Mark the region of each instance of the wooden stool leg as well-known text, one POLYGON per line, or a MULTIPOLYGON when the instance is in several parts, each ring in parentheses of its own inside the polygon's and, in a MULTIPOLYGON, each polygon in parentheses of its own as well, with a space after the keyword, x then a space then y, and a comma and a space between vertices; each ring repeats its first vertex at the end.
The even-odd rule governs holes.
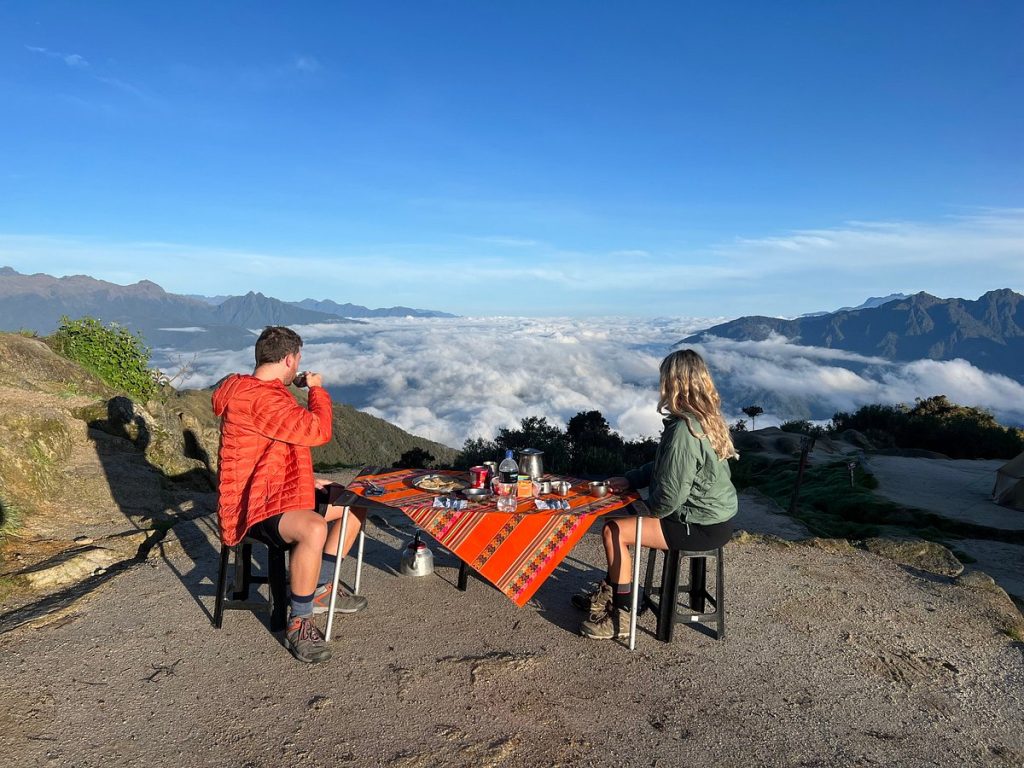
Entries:
POLYGON ((671 642, 673 636, 678 597, 680 555, 678 550, 668 550, 666 554, 663 570, 658 620, 656 629, 658 639, 663 642, 671 642))
POLYGON ((460 570, 459 570, 457 586, 460 591, 467 591, 468 585, 469 567, 465 561, 460 561, 460 570))
POLYGON ((227 588, 226 582, 228 563, 231 547, 222 544, 220 556, 213 622, 215 628, 220 629, 222 625, 224 606, 225 593, 227 588))
POLYGON ((288 590, 286 582, 285 553, 282 549, 272 546, 268 546, 268 577, 271 608, 270 627, 271 631, 279 631, 285 628, 286 622, 288 599, 288 590))

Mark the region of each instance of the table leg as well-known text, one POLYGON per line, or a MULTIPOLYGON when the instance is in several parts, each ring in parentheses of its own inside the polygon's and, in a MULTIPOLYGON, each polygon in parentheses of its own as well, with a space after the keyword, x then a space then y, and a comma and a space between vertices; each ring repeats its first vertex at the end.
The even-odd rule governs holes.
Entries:
POLYGON ((356 574, 354 584, 354 594, 359 594, 360 590, 361 576, 361 572, 363 561, 365 537, 365 525, 360 528, 358 548, 357 559, 356 574))
POLYGON ((328 615, 325 633, 325 640, 330 641, 332 631, 335 607, 338 592, 340 573, 342 562, 341 551, 346 537, 349 511, 349 507, 345 506, 341 522, 341 529, 336 552, 336 563, 333 580, 333 586, 328 615))
POLYGON ((460 568, 458 578, 458 589, 461 591, 467 591, 468 584, 469 568, 466 562, 460 560, 460 568))
POLYGON ((635 645, 638 607, 640 562, 641 557, 642 515, 637 515, 633 563, 631 606, 629 637, 629 650, 635 650, 635 645))

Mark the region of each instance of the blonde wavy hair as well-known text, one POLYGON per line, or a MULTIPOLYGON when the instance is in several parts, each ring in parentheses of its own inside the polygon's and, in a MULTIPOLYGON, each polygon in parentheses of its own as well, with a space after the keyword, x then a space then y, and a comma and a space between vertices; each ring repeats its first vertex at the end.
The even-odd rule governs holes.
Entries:
POLYGON ((688 349, 672 352, 661 363, 658 409, 661 414, 670 414, 685 421, 691 434, 698 438, 707 436, 720 460, 738 457, 727 426, 721 411, 721 399, 705 362, 697 352, 688 349), (692 422, 695 415, 702 431, 698 432, 692 422))

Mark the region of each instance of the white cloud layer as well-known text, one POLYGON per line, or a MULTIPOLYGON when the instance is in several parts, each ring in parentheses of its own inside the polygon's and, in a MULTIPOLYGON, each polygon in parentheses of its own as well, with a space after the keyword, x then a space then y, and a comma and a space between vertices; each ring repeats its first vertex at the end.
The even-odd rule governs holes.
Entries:
MULTIPOLYGON (((376 319, 363 326, 314 325, 297 328, 304 338, 303 368, 322 372, 337 398, 415 433, 458 448, 468 437, 493 437, 501 426, 515 425, 525 416, 543 416, 560 426, 579 411, 597 409, 627 438, 658 434, 661 422, 656 410, 658 364, 679 339, 723 320, 602 318, 597 320, 505 318, 413 319, 376 319)), ((778 404, 758 419, 758 427, 805 415, 801 407, 825 419, 837 410, 852 410, 866 403, 912 402, 917 397, 945 394, 956 402, 990 408, 1005 422, 1024 423, 1024 386, 1005 377, 983 372, 961 360, 943 362, 924 360, 901 364, 832 349, 799 347, 778 337, 762 342, 737 342, 717 339, 695 346, 705 355, 726 398, 726 416, 730 421, 743 417, 740 409, 766 393, 778 404)), ((209 386, 227 373, 252 370, 252 350, 200 353, 189 386, 209 386)), ((158 352, 155 362, 175 359, 169 352, 158 352)))

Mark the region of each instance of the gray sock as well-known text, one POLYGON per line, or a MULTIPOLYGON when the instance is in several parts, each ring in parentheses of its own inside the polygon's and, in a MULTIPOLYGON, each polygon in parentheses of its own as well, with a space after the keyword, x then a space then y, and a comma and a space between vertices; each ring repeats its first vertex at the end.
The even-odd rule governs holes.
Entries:
POLYGON ((292 619, 299 618, 312 618, 313 614, 313 607, 312 602, 313 598, 313 594, 300 596, 293 593, 290 598, 290 615, 292 619))
POLYGON ((319 575, 317 585, 322 586, 333 582, 333 580, 337 558, 333 555, 323 554, 322 561, 319 575))

